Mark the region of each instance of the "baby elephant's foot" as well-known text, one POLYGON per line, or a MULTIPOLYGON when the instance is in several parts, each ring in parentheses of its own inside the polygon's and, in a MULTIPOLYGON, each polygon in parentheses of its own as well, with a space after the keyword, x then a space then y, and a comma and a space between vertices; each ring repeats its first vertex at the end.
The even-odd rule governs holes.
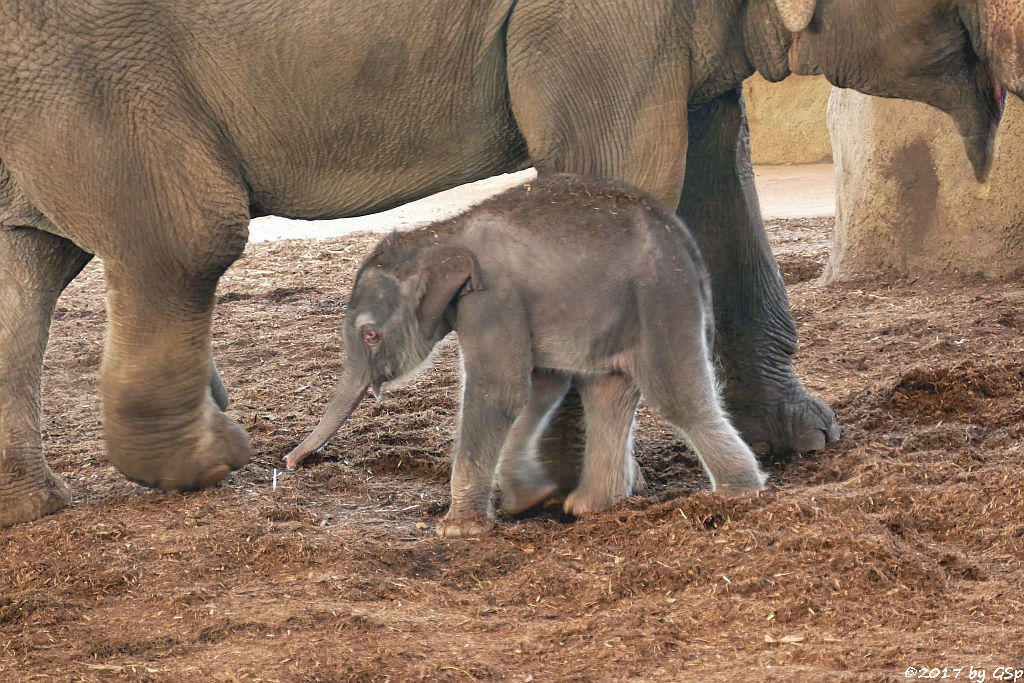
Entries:
POLYGON ((646 491, 647 487, 647 482, 638 464, 637 465, 634 460, 634 470, 635 474, 632 492, 627 495, 635 495, 646 491))
POLYGON ((623 469, 606 470, 600 475, 591 472, 589 476, 585 474, 579 486, 568 495, 563 507, 566 513, 577 516, 608 509, 624 498, 633 495, 634 491, 646 489, 646 482, 634 457, 630 455, 623 469))
POLYGON ((502 496, 502 510, 511 515, 517 515, 542 503, 558 491, 558 485, 552 482, 544 482, 538 485, 531 485, 521 484, 513 485, 506 482, 499 485, 502 496))
POLYGON ((719 481, 715 488, 716 492, 728 495, 736 495, 760 491, 764 489, 767 476, 758 470, 749 473, 748 475, 740 477, 735 477, 728 481, 719 481))
POLYGON ((436 529, 437 536, 451 538, 465 538, 483 535, 494 528, 494 520, 487 516, 478 513, 454 514, 450 511, 439 523, 436 529))
POLYGON ((576 489, 567 496, 563 509, 567 513, 578 517, 590 513, 601 511, 611 507, 623 498, 628 496, 630 492, 618 493, 603 490, 599 491, 576 489))

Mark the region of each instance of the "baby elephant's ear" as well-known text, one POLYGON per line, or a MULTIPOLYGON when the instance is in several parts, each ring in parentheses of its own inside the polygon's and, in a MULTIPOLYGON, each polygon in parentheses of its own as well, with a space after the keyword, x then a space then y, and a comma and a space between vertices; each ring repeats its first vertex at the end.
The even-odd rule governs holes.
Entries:
POLYGON ((482 289, 476 259, 472 252, 465 248, 454 246, 436 246, 425 251, 421 260, 422 276, 422 287, 418 310, 418 317, 421 328, 427 335, 432 335, 446 309, 460 295, 482 289))

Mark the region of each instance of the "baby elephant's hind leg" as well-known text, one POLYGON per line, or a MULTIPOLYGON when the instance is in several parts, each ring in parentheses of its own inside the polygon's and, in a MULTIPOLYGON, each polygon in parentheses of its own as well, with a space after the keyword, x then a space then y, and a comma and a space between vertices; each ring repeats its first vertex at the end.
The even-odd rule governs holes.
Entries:
POLYGON ((695 452, 711 482, 714 490, 730 493, 757 491, 763 489, 767 477, 761 470, 751 450, 727 418, 724 412, 718 405, 697 419, 682 420, 677 424, 695 452))
POLYGON ((715 490, 734 493, 762 490, 766 479, 753 453, 730 422, 721 404, 716 387, 712 368, 702 339, 692 339, 693 344, 678 343, 656 364, 651 363, 649 357, 642 361, 638 374, 638 381, 646 401, 663 416, 679 428, 692 447, 715 490))
POLYGON ((538 461, 538 441, 569 388, 571 381, 570 376, 543 370, 534 370, 531 376, 530 399, 514 423, 503 446, 499 462, 498 483, 501 492, 503 509, 510 514, 517 514, 537 505, 558 491, 558 483, 552 480, 542 463, 538 461))
POLYGON ((578 382, 584 408, 587 441, 582 472, 579 485, 566 499, 564 509, 568 514, 579 515, 608 508, 622 498, 630 496, 637 478, 636 463, 632 456, 632 432, 640 392, 629 378, 619 373, 582 378, 578 382))

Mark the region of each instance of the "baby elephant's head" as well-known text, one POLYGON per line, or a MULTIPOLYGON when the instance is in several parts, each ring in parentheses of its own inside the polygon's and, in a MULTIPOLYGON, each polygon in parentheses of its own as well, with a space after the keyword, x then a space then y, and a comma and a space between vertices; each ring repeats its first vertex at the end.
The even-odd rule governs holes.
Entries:
POLYGON ((418 319, 412 282, 401 280, 392 273, 375 266, 361 271, 354 287, 342 329, 349 366, 359 366, 364 370, 360 373, 375 395, 379 395, 383 384, 399 380, 409 375, 424 362, 437 340, 424 332, 418 319))
POLYGON ((320 448, 334 435, 369 389, 379 396, 382 385, 402 380, 414 374, 429 357, 435 345, 453 329, 455 305, 461 295, 480 288, 475 257, 465 247, 430 245, 424 248, 397 250, 386 240, 361 266, 349 302, 342 328, 348 358, 325 415, 311 434, 287 456, 288 467, 293 468, 306 457, 320 448))
POLYGON ((432 246, 416 251, 386 249, 376 252, 363 263, 354 285, 343 328, 349 364, 365 365, 367 381, 377 395, 382 385, 409 377, 423 364, 435 346, 453 327, 454 306, 460 295, 479 287, 475 257, 465 248, 448 246, 432 246))

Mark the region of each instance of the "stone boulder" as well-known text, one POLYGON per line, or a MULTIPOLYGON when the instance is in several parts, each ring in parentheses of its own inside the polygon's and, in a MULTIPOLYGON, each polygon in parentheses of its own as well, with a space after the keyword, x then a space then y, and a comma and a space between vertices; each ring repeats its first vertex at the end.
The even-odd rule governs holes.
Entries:
POLYGON ((962 274, 1002 278, 1024 269, 1024 109, 1024 103, 1009 95, 988 184, 977 184, 960 138, 948 116, 922 103, 872 97, 850 90, 834 89, 830 98, 827 121, 832 143, 837 189, 837 214, 833 250, 823 278, 831 281, 883 274, 912 276, 962 274))

